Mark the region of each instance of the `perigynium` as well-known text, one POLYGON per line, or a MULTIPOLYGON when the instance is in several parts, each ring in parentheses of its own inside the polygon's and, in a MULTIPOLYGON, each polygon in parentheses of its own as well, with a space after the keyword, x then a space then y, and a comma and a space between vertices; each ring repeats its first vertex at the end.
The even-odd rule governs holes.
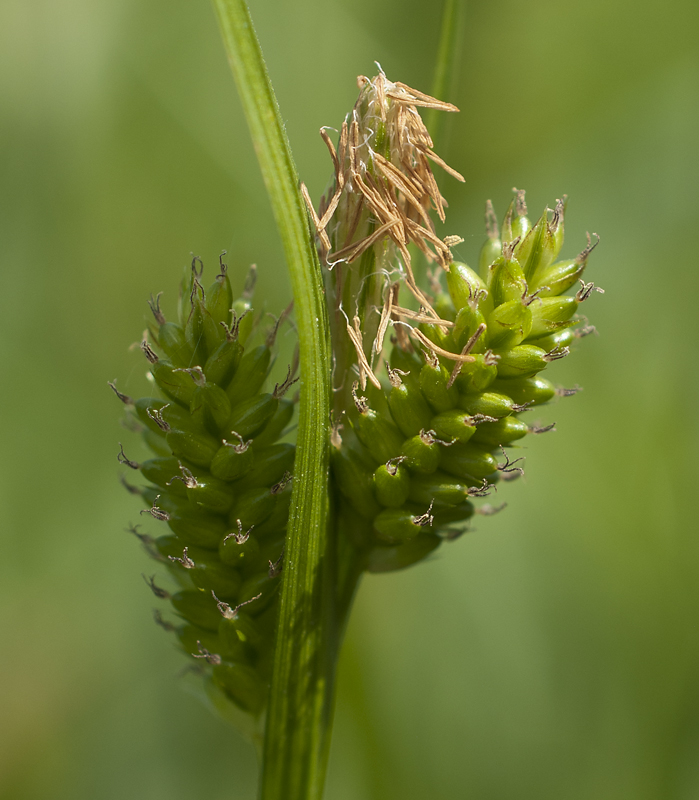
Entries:
MULTIPOLYGON (((350 555, 356 571, 384 572, 408 567, 465 532, 473 514, 491 514, 500 508, 478 502, 524 471, 516 449, 522 438, 554 429, 529 423, 532 409, 577 391, 558 387, 541 375, 548 365, 569 355, 572 346, 591 330, 577 310, 598 288, 582 280, 592 243, 570 260, 558 260, 564 242, 565 197, 530 222, 524 192, 517 189, 500 227, 490 201, 486 207, 486 237, 476 271, 451 254, 463 240, 455 233, 439 238, 433 216, 445 223, 447 206, 431 168, 435 164, 460 182, 464 179, 438 156, 418 109, 456 112, 457 108, 388 78, 381 70, 373 79, 359 77, 359 100, 342 124, 336 143, 322 130, 333 164, 333 183, 316 212, 305 186, 300 187, 313 221, 324 277, 332 340, 332 419, 326 421, 333 504, 330 529, 340 560, 350 555)), ((181 285, 178 322, 167 320, 157 297, 151 300, 152 320, 141 346, 154 388, 153 396, 134 400, 112 386, 154 456, 137 463, 120 450, 119 461, 142 475, 147 485, 127 487, 141 497, 151 529, 130 526, 169 583, 156 574, 145 579, 158 601, 170 604, 168 616, 159 604, 155 622, 175 637, 200 674, 215 705, 236 710, 240 726, 259 738, 268 708, 277 636, 296 634, 278 630, 280 583, 285 578, 285 540, 294 476, 295 447, 289 440, 295 404, 285 396, 295 380, 296 365, 290 365, 283 381, 267 386, 278 331, 287 311, 267 331, 251 307, 252 281, 235 301, 224 262, 208 289, 204 290, 201 261, 194 259, 181 285)), ((356 581, 349 581, 340 616, 346 614, 356 581)))

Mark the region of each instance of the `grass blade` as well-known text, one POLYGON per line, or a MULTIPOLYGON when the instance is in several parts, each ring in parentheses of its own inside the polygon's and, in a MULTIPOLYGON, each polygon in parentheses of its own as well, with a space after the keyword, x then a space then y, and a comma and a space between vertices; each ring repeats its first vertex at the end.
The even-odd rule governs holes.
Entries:
POLYGON ((214 0, 222 34, 284 248, 294 295, 300 350, 301 392, 294 485, 284 562, 281 604, 261 774, 260 797, 264 800, 304 800, 321 797, 327 757, 335 657, 334 604, 331 585, 335 559, 328 532, 328 432, 330 389, 329 331, 323 294, 321 269, 298 186, 298 178, 262 53, 244 0, 214 0))

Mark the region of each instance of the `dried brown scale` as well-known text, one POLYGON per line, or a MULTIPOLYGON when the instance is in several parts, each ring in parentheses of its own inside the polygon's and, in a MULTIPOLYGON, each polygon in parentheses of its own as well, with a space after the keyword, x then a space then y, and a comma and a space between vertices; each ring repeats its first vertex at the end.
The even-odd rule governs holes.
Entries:
MULTIPOLYGON (((373 149, 369 128, 360 130, 364 112, 362 95, 343 127, 337 153, 324 130, 323 136, 333 161, 335 184, 329 196, 321 204, 322 214, 311 213, 319 233, 321 254, 337 270, 340 261, 354 262, 386 234, 401 254, 408 288, 425 310, 426 315, 440 321, 428 298, 416 283, 407 244, 411 240, 430 258, 446 266, 451 258, 449 247, 437 237, 427 210, 432 204, 443 217, 444 203, 428 164, 430 157, 442 166, 442 160, 431 150, 432 142, 416 109, 416 105, 452 111, 456 108, 402 85, 392 84, 382 75, 372 81, 360 77, 359 86, 376 91, 368 100, 368 114, 375 110, 388 130, 396 130, 383 153, 373 149), (354 240, 361 220, 366 215, 375 220, 376 228, 354 240), (346 219, 342 234, 334 221, 339 218, 346 219), (385 108, 387 97, 394 101, 390 108, 385 108), (328 236, 335 246, 328 250, 328 236)), ((380 352, 383 337, 373 344, 375 352, 380 352)), ((345 287, 347 282, 338 279, 336 288, 345 287)), ((352 337, 355 348, 357 337, 352 337)))

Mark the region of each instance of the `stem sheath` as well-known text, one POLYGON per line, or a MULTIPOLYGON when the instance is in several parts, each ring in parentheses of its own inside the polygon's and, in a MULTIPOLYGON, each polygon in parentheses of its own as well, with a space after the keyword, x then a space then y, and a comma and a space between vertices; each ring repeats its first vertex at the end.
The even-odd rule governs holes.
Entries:
MULTIPOLYGON (((432 96, 441 100, 453 102, 452 96, 463 42, 466 0, 444 0, 439 43, 431 92, 432 96)), ((444 121, 444 114, 432 108, 426 116, 425 122, 435 144, 435 148, 438 150, 444 146, 442 128, 444 121)))

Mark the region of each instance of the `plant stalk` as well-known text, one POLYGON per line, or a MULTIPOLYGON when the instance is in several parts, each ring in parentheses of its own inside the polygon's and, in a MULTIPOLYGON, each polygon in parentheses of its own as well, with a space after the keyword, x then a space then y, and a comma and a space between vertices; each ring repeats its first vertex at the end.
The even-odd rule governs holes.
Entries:
POLYGON ((261 769, 259 798, 263 800, 320 800, 325 776, 331 727, 333 683, 338 644, 334 579, 336 571, 335 543, 329 532, 328 471, 328 426, 330 415, 330 361, 329 328, 323 294, 321 269, 300 191, 297 173, 259 44, 244 0, 214 0, 222 35, 283 244, 294 295, 300 354, 300 405, 293 490, 282 575, 281 601, 261 769))
MULTIPOLYGON (((431 91, 432 96, 439 99, 453 102, 452 96, 462 47, 464 29, 466 0, 444 0, 438 49, 431 91)), ((425 123, 435 144, 437 150, 444 149, 442 126, 445 122, 444 115, 440 112, 432 109, 426 114, 425 123)))

